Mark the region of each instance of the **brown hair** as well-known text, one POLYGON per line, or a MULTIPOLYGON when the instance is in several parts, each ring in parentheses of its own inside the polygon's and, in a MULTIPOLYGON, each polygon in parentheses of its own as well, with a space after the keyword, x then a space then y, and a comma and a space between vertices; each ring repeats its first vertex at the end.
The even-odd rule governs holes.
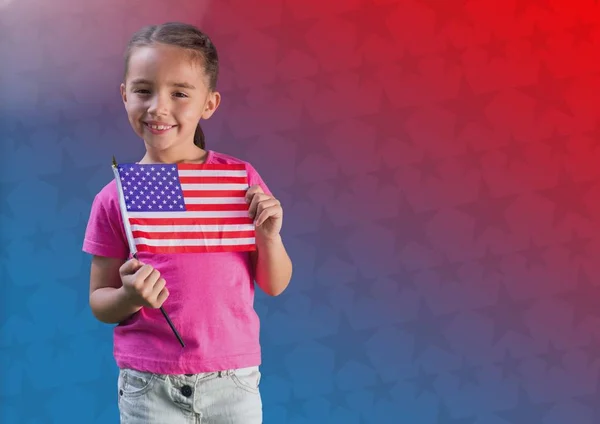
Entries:
MULTIPOLYGON (((152 25, 144 27, 134 34, 128 43, 125 54, 125 76, 127 75, 128 65, 131 54, 136 47, 149 46, 158 43, 171 45, 183 48, 189 50, 195 57, 202 60, 204 71, 208 78, 208 86, 211 91, 215 89, 217 83, 219 67, 217 50, 208 36, 193 25, 177 22, 169 22, 159 25, 152 25)), ((194 137, 194 144, 203 149, 205 148, 205 137, 199 122, 194 137)))

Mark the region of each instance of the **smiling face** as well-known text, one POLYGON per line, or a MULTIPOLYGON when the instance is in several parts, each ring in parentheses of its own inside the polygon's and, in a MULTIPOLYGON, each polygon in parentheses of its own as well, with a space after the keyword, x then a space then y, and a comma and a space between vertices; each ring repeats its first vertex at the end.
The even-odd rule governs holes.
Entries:
POLYGON ((121 87, 121 93, 131 126, 144 141, 149 155, 156 157, 184 157, 186 152, 194 148, 193 137, 200 119, 208 119, 217 108, 220 100, 219 94, 210 90, 207 77, 202 66, 202 61, 192 56, 190 51, 174 46, 162 44, 155 44, 150 46, 136 47, 129 58, 126 77, 121 87))

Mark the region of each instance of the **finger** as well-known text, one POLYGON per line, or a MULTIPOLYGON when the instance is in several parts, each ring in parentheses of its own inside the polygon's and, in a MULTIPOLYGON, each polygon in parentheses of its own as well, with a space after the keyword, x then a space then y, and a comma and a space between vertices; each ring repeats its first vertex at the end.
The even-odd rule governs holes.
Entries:
POLYGON ((156 295, 155 286, 160 278, 160 273, 158 270, 154 269, 150 275, 144 280, 142 290, 141 288, 141 293, 145 298, 149 299, 153 299, 156 295))
POLYGON ((166 282, 164 278, 159 278, 155 284, 154 285, 152 291, 152 297, 157 298, 161 291, 165 288, 166 284, 166 282))
POLYGON ((262 212, 264 210, 267 208, 275 206, 279 206, 279 204, 280 204, 278 200, 273 198, 267 198, 267 199, 260 201, 257 205, 255 216, 259 216, 262 212))
POLYGON ((146 285, 145 281, 147 277, 151 274, 154 269, 151 265, 145 264, 134 274, 133 285, 135 289, 139 291, 144 289, 146 285))
POLYGON ((263 224, 267 219, 281 217, 282 215, 282 210, 280 206, 271 206, 271 207, 264 209, 257 218, 255 222, 255 226, 257 227, 263 224))
POLYGON ((264 193, 260 185, 256 185, 250 186, 247 190, 245 197, 247 203, 251 202, 255 194, 260 193, 264 193))
POLYGON ((257 212, 257 208, 259 203, 266 200, 271 198, 271 197, 263 193, 258 193, 253 196, 251 203, 249 207, 249 217, 253 219, 256 216, 257 212))
POLYGON ((144 264, 136 271, 135 276, 136 276, 136 280, 139 280, 143 281, 147 279, 155 269, 152 266, 148 264, 144 264))
POLYGON ((153 288, 160 278, 161 274, 158 270, 154 268, 148 277, 146 277, 145 281, 145 285, 147 285, 152 288, 153 288))
POLYGON ((169 296, 169 292, 167 288, 165 286, 159 293, 156 300, 157 304, 157 307, 160 307, 166 300, 169 296))

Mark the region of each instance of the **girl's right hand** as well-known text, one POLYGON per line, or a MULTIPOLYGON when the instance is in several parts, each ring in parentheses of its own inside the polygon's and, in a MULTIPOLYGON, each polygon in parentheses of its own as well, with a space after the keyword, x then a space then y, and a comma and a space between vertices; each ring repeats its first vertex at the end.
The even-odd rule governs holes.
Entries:
POLYGON ((150 265, 145 264, 134 258, 126 262, 120 267, 119 271, 124 290, 127 297, 134 306, 139 307, 144 307, 157 308, 161 307, 169 295, 164 278, 161 278, 159 271, 150 265))

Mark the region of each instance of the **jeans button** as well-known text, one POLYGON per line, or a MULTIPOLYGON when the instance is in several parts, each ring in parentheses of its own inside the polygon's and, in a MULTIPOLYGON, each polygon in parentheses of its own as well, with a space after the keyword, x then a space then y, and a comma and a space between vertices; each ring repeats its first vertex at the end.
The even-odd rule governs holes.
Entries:
POLYGON ((181 392, 183 396, 187 397, 191 396, 192 392, 192 388, 188 385, 185 385, 181 387, 181 392))

